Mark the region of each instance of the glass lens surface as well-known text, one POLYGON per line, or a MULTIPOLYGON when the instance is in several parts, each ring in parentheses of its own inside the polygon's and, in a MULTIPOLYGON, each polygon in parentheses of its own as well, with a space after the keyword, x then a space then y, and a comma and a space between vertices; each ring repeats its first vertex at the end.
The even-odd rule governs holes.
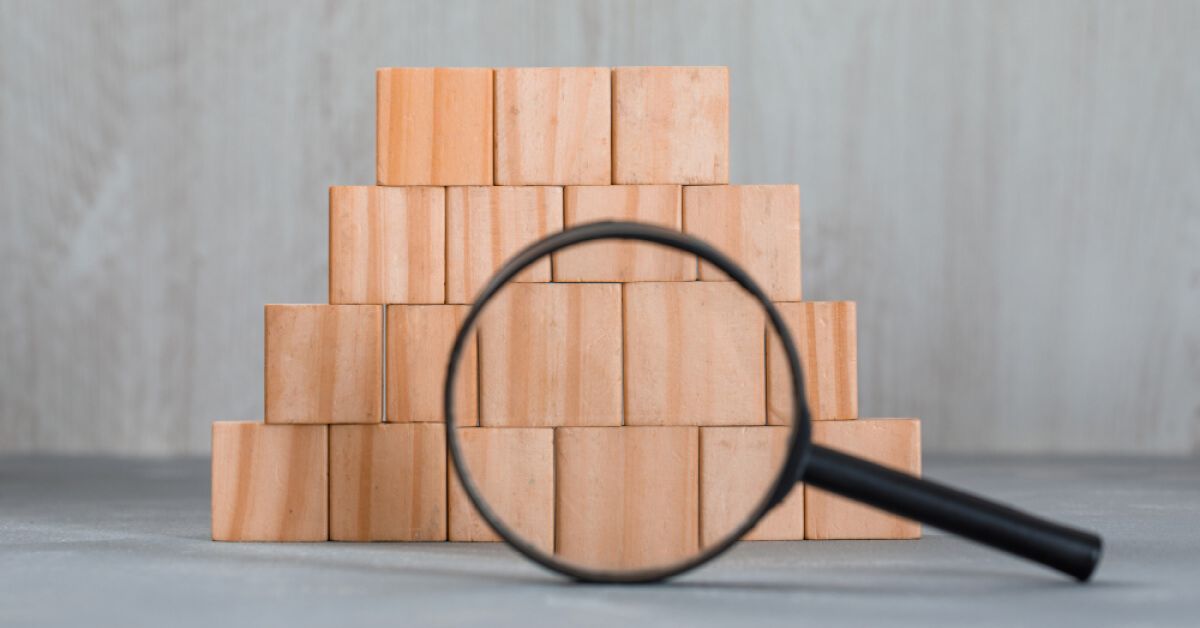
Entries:
MULTIPOLYGON (((587 571, 628 572, 669 569, 721 544, 758 513, 781 473, 792 434, 791 372, 764 310, 754 298, 724 274, 688 254, 650 243, 601 241, 565 249, 539 261, 501 289, 479 314, 475 333, 476 371, 457 374, 477 381, 477 416, 459 414, 454 435, 460 460, 478 496, 505 529, 548 559, 587 571)), ((451 541, 501 541, 468 499, 457 472, 450 472, 449 531, 451 541)), ((746 536, 747 541, 803 539, 803 497, 797 489, 746 536)))

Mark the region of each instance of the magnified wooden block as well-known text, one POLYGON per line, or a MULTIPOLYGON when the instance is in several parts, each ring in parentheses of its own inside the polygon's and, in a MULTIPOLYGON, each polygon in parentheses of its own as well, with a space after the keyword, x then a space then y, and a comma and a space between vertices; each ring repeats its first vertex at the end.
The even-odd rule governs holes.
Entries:
MULTIPOLYGON (((447 265, 446 294, 448 303, 470 303, 480 289, 509 258, 527 245, 553 232, 561 231, 563 226, 563 192, 561 187, 456 187, 447 189, 447 232, 446 247, 447 265)), ((550 257, 545 257, 517 276, 516 282, 548 282, 551 278, 550 257)))
POLYGON ((701 282, 623 284, 625 425, 765 425, 764 316, 756 301, 733 283, 701 282))
POLYGON ((268 425, 251 422, 214 422, 212 428, 211 508, 213 541, 326 541, 328 536, 327 519, 327 427, 323 425, 268 425))
POLYGON ((492 427, 521 427, 622 425, 621 397, 622 341, 621 285, 615 284, 514 284, 509 284, 484 310, 478 327, 480 378, 480 425, 492 427))
POLYGON ((677 183, 682 184, 728 184, 729 134, 729 75, 726 67, 625 67, 613 69, 613 183, 625 184, 677 183))
POLYGON ((411 424, 338 425, 329 427, 329 531, 331 539, 337 541, 443 541, 447 539, 445 431, 440 424, 411 424))
POLYGON ((397 186, 432 185, 491 185, 493 180, 493 71, 489 68, 382 68, 377 71, 377 180, 380 185, 397 186))
POLYGON ((334 186, 330 188, 329 227, 329 301, 335 304, 444 303, 445 269, 445 200, 443 187, 334 186))
MULTIPOLYGON (((492 510, 512 529, 524 539, 548 552, 553 552, 555 478, 553 444, 553 430, 548 428, 460 428, 459 444, 471 477, 492 510)), ((451 464, 448 505, 450 541, 497 541, 501 540, 472 506, 451 464)))
MULTIPOLYGON (((799 188, 795 185, 733 185, 729 186, 688 186, 683 189, 684 231, 712 244, 748 270, 774 302, 800 301, 802 297, 801 280, 801 245, 799 188)), ((716 267, 703 263, 700 267, 700 279, 708 281, 727 281, 728 277, 716 267)))
MULTIPOLYGON (((856 320, 856 303, 847 301, 827 302, 775 303, 791 331, 803 367, 805 392, 813 420, 855 419, 858 415, 856 320)), ((792 416, 792 395, 789 370, 782 347, 774 333, 768 332, 767 380, 768 384, 768 423, 779 425, 790 424, 792 416)))
POLYGON ((495 77, 496 117, 495 171, 497 185, 608 185, 611 180, 611 73, 608 67, 578 67, 574 68, 497 68, 495 77))
MULTIPOLYGON (((556 282, 590 281, 611 282, 659 281, 694 281, 697 273, 697 257, 651 243, 610 241, 578 245, 554 254, 553 275, 556 282)), ((681 208, 681 187, 674 185, 619 185, 615 186, 572 186, 565 189, 564 215, 566 228, 602 220, 620 220, 653 224, 678 231, 682 231, 681 208)))
POLYGON ((699 498, 698 489, 699 456, 697 427, 625 427, 569 428, 555 429, 555 452, 557 475, 556 554, 566 560, 596 568, 631 568, 661 566, 695 555, 698 549, 699 498))
POLYGON ((266 305, 265 310, 265 422, 270 423, 373 423, 382 421, 382 307, 371 305, 266 305))
MULTIPOLYGON (((700 427, 700 500, 702 507, 700 515, 701 544, 706 547, 724 539, 748 518, 767 494, 779 475, 788 450, 791 428, 776 426, 755 426, 751 427, 700 427)), ((745 536, 743 540, 802 540, 804 536, 804 495, 802 486, 796 486, 784 501, 773 509, 745 536)))
MULTIPOLYGON (((813 422, 812 438, 815 444, 839 450, 906 473, 919 475, 921 470, 920 421, 916 419, 860 419, 852 421, 835 421, 813 422)), ((915 539, 921 536, 920 524, 806 485, 805 490, 805 533, 807 539, 915 539)))
MULTIPOLYGON (((469 307, 457 305, 394 305, 387 308, 387 421, 392 422, 443 422, 443 394, 445 372, 454 339, 469 307)), ((456 418, 459 426, 470 426, 478 424, 477 377, 477 337, 473 334, 461 361, 457 377, 456 418)))

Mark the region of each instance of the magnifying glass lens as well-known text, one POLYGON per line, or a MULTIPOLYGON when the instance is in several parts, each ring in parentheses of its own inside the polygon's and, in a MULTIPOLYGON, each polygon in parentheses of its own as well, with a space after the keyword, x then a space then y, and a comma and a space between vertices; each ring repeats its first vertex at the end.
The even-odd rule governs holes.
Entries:
POLYGON ((571 268, 571 253, 591 255, 595 281, 505 284, 482 308, 476 320, 479 393, 478 425, 459 423, 453 433, 461 476, 452 473, 449 519, 451 538, 487 541, 509 540, 536 560, 592 578, 622 580, 673 570, 721 549, 757 524, 750 539, 800 539, 803 531, 802 497, 797 491, 765 519, 758 521, 780 481, 792 434, 790 373, 785 362, 768 360, 769 349, 778 342, 758 301, 715 268, 701 267, 695 256, 649 242, 590 242, 553 254, 555 268, 571 268), (487 511, 502 534, 498 534, 480 511, 487 511), (769 388, 772 377, 784 380, 769 388))

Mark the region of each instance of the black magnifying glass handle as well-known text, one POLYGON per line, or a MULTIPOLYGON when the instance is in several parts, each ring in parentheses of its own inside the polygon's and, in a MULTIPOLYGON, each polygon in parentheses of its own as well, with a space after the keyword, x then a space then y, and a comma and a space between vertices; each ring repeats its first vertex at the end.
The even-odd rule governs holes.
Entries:
POLYGON ((1072 576, 1080 581, 1087 581, 1099 562, 1102 552, 1102 539, 1096 534, 1055 523, 941 484, 896 471, 832 449, 814 445, 802 479, 805 483, 1034 561, 1072 576))

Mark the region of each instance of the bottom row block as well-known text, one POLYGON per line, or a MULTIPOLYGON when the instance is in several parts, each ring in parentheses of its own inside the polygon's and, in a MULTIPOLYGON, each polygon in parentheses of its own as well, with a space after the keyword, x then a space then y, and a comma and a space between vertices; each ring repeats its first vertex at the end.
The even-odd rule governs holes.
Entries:
POLYGON ((695 554, 699 547, 699 473, 699 427, 582 427, 556 429, 555 456, 558 487, 555 509, 555 553, 563 559, 593 568, 646 567, 671 563, 695 554))
POLYGON ((443 541, 447 539, 446 516, 446 454, 444 425, 429 423, 382 424, 334 426, 329 431, 329 536, 334 541, 443 541))
MULTIPOLYGON (((459 428, 459 445, 471 478, 494 512, 518 535, 545 551, 554 550, 554 481, 553 428, 459 428)), ((449 541, 500 541, 498 537, 473 507, 456 474, 451 470, 449 498, 449 541)))
MULTIPOLYGON (((506 525, 535 546, 569 560, 595 567, 649 566, 672 562, 724 539, 755 509, 777 476, 787 450, 789 428, 780 426, 728 427, 626 426, 542 428, 459 428, 461 454, 478 489, 506 525)), ((443 424, 288 425, 230 422, 213 424, 212 533, 214 541, 496 541, 500 540, 474 509, 447 459, 443 424)), ((920 525, 811 487, 798 487, 744 538, 750 540, 919 538, 920 525)), ((814 421, 813 441, 913 474, 920 474, 920 423, 914 419, 814 421)))
MULTIPOLYGON (((816 444, 842 451, 912 475, 921 475, 920 421, 916 419, 859 419, 848 421, 812 421, 812 440, 816 444)), ((809 486, 805 486, 805 538, 826 540, 841 539, 915 539, 921 536, 920 524, 809 486)))
MULTIPOLYGON (((702 505, 700 521, 703 546, 708 546, 723 540, 756 509, 778 476, 786 456, 791 429, 783 426, 756 426, 752 427, 719 427, 703 428, 700 433, 701 451, 701 483, 702 505)), ((798 540, 804 538, 804 487, 796 486, 784 501, 776 506, 745 536, 745 540, 798 540)))
POLYGON ((328 474, 327 425, 271 425, 247 422, 216 422, 212 428, 212 458, 211 493, 212 539, 220 541, 325 541, 328 537, 328 474))

